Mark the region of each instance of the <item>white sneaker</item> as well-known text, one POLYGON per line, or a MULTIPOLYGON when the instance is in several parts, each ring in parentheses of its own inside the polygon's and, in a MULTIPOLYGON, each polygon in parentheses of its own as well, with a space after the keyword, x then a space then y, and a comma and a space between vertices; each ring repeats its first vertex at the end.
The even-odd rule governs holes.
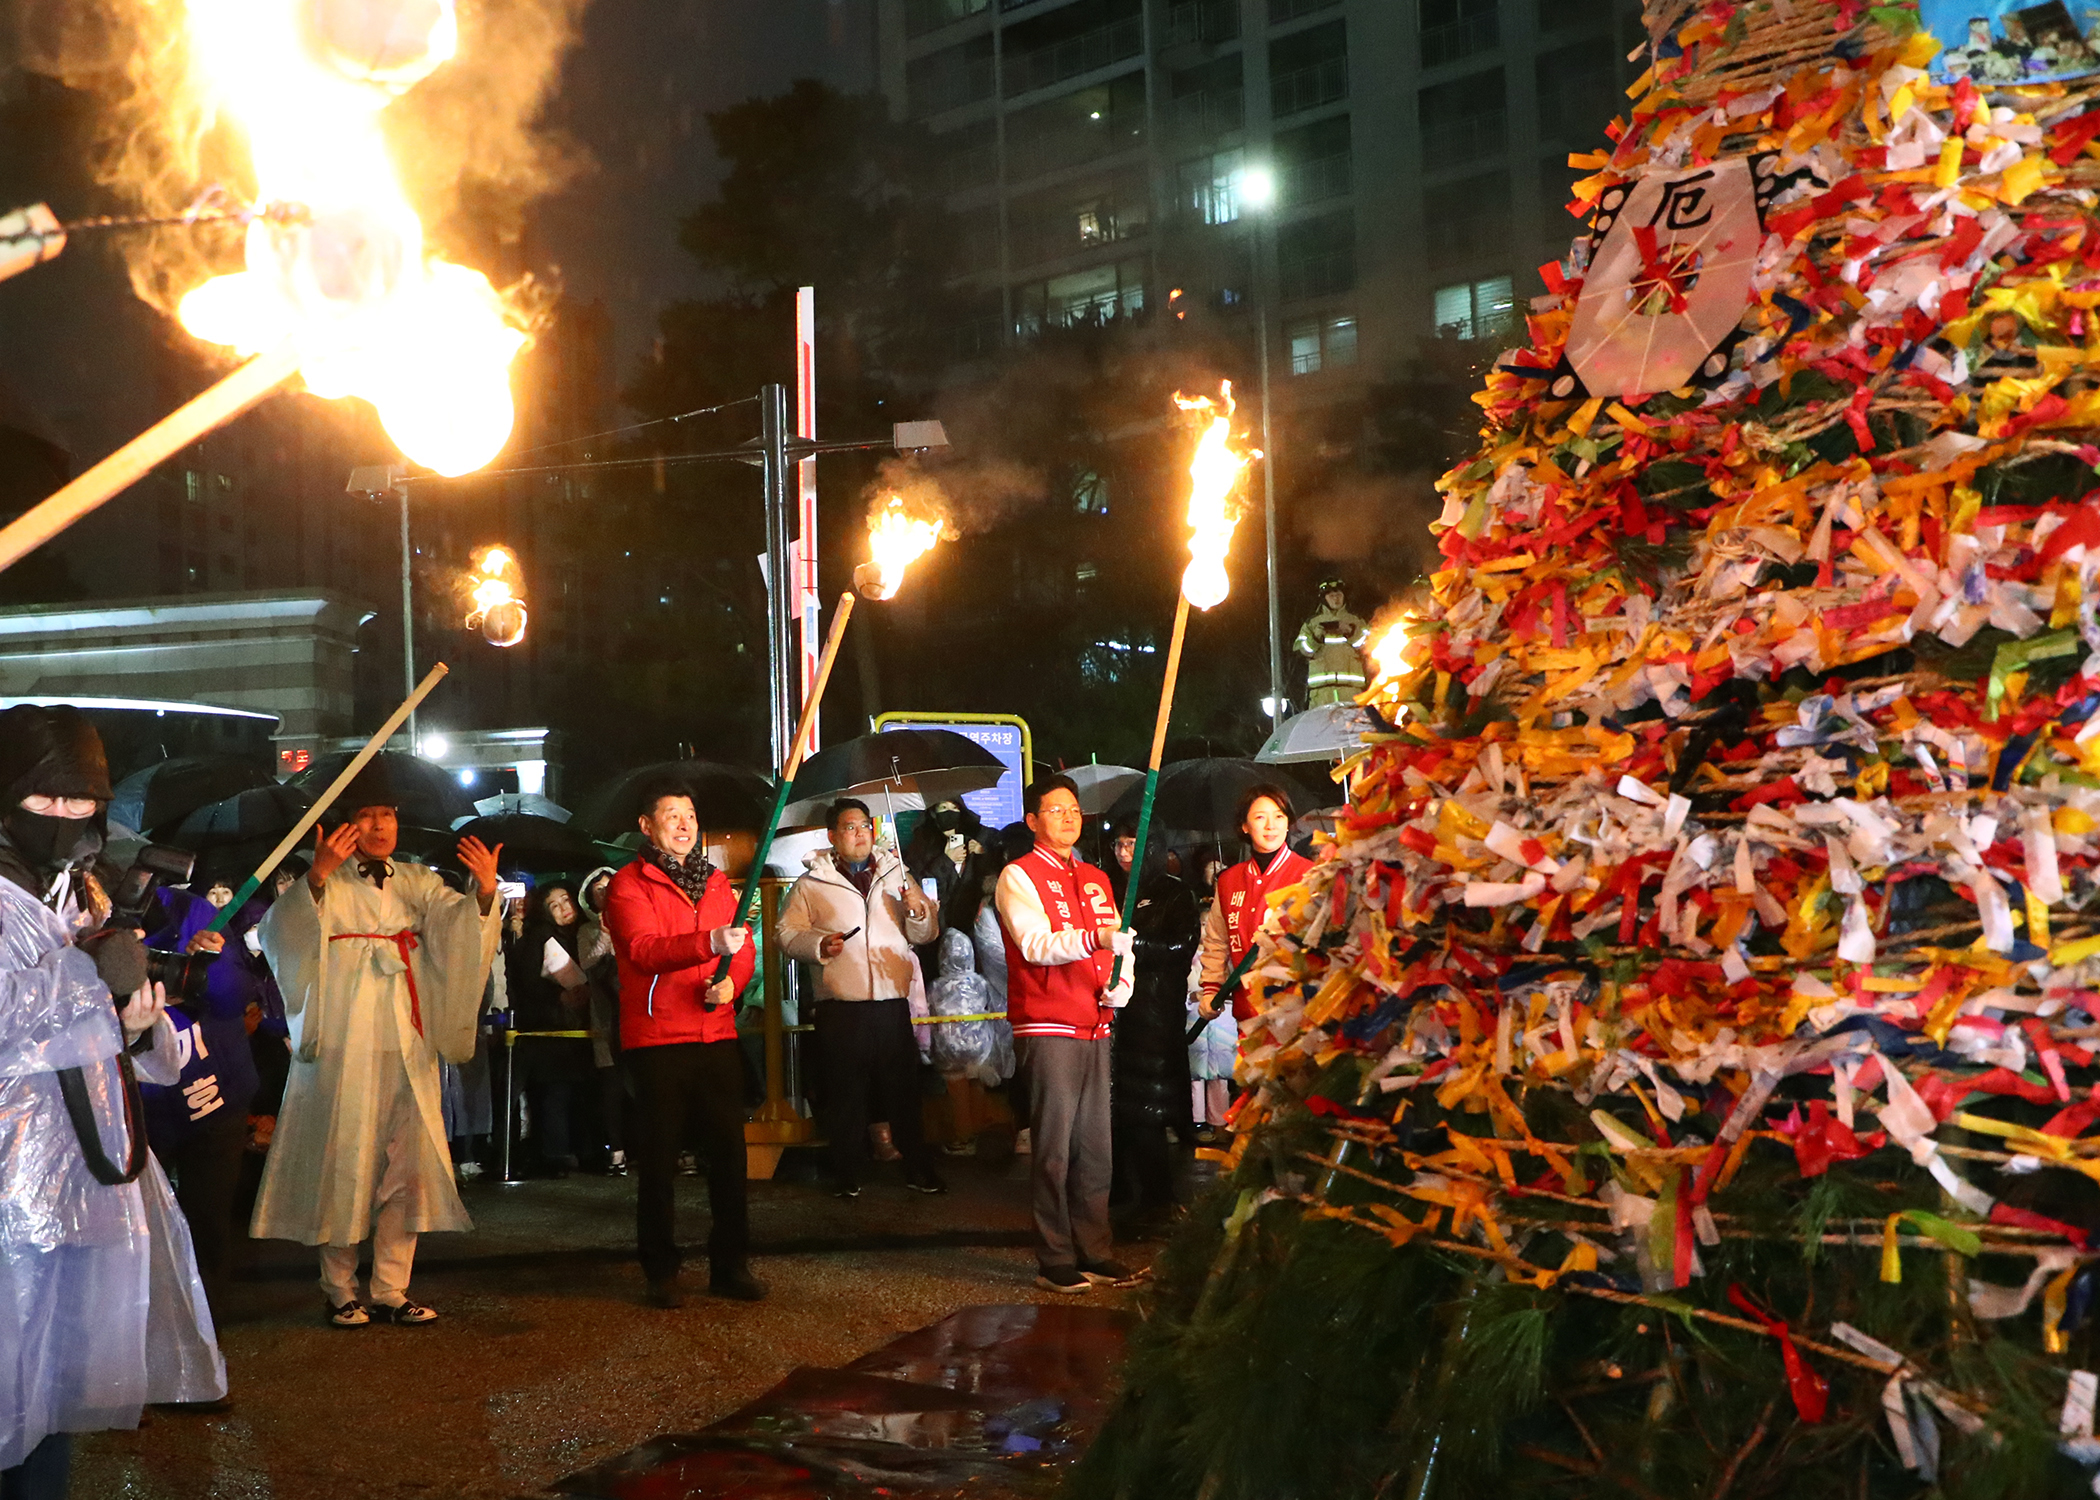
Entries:
POLYGON ((1016 1134, 1014 1149, 1015 1155, 1028 1155, 1032 1153, 1031 1131, 1024 1127, 1016 1134))
POLYGON ((471 1181, 483 1175, 484 1169, 480 1162, 473 1160, 467 1160, 458 1164, 457 1173, 461 1180, 471 1181))

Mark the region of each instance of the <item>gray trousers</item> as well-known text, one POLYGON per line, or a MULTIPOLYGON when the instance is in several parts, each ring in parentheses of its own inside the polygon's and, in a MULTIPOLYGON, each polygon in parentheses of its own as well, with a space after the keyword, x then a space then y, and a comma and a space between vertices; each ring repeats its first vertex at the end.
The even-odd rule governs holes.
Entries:
POLYGON ((1110 1258, 1111 1238, 1108 1203, 1111 1183, 1110 1041, 1031 1036, 1015 1038, 1028 1084, 1032 1149, 1031 1185, 1039 1264, 1045 1268, 1097 1263, 1110 1258))

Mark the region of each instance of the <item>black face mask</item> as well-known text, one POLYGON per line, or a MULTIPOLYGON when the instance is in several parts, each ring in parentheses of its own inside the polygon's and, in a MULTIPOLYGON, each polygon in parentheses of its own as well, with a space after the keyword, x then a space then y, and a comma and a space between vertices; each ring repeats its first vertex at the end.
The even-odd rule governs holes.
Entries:
POLYGON ((96 854, 102 846, 102 816, 99 812, 84 818, 61 818, 31 812, 18 806, 9 810, 2 824, 15 847, 32 868, 41 871, 52 871, 71 866, 96 854))
POLYGON ((952 832, 959 828, 961 821, 961 813, 952 808, 938 807, 930 815, 930 820, 936 828, 944 833, 952 832))

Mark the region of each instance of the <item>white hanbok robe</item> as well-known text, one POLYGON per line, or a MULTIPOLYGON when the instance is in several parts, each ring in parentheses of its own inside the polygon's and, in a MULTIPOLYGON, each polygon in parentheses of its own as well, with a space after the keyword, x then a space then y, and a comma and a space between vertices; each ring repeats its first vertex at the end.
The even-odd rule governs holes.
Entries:
POLYGON ((500 907, 482 915, 475 895, 456 892, 429 868, 395 861, 383 889, 371 883, 352 859, 332 872, 317 903, 308 881, 298 880, 275 902, 259 927, 262 945, 284 996, 293 1059, 250 1230, 254 1237, 353 1246, 371 1234, 381 1176, 408 1182, 403 1227, 412 1232, 472 1228, 456 1191, 443 1121, 439 1060, 470 1061, 484 986, 500 941, 500 907), (383 1140, 392 1102, 405 1084, 417 1107, 401 1139, 383 1140), (414 935, 411 951, 385 935, 399 933, 414 935))

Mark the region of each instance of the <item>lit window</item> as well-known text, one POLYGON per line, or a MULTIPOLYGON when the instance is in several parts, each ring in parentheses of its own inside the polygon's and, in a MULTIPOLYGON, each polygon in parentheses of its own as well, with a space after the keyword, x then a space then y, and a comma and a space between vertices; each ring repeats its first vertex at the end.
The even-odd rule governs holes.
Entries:
POLYGON ((1513 314, 1515 304, 1512 277, 1504 275, 1437 288, 1434 294, 1434 324, 1437 335, 1467 340, 1500 336, 1506 329, 1513 314))
POLYGON ((1291 364, 1291 373, 1295 376, 1312 374, 1324 369, 1354 365, 1357 357, 1357 319, 1352 315, 1343 314, 1322 318, 1298 320, 1287 324, 1285 330, 1291 364))

